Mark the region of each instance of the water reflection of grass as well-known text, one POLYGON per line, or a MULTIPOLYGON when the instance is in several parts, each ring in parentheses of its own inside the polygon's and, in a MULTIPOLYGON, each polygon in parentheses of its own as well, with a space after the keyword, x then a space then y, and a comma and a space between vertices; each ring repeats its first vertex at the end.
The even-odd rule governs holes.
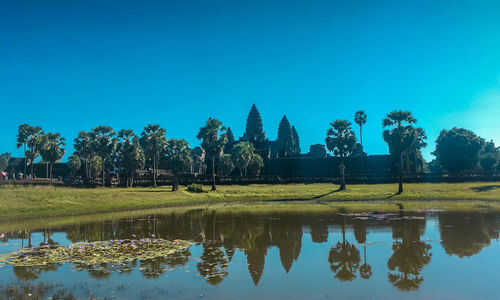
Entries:
MULTIPOLYGON (((382 210, 390 212, 395 212, 399 211, 399 207, 392 201, 363 201, 325 202, 272 202, 245 204, 221 204, 167 208, 150 209, 89 214, 85 215, 52 217, 41 217, 25 218, 14 220, 6 220, 0 221, 0 232, 7 232, 19 230, 20 227, 26 230, 39 229, 41 224, 47 228, 56 228, 76 224, 87 224, 104 221, 111 221, 128 218, 135 218, 143 216, 152 216, 156 214, 163 214, 170 213, 181 214, 199 209, 211 209, 215 210, 219 213, 252 213, 256 214, 281 212, 299 213, 354 212, 382 210)), ((500 211, 500 202, 470 201, 403 201, 405 210, 437 209, 438 210, 461 211, 469 212, 487 209, 490 211, 500 211)))
MULTIPOLYGON (((227 203, 250 203, 280 200, 295 200, 307 203, 316 202, 326 202, 339 201, 328 205, 343 206, 348 206, 354 209, 367 207, 367 201, 374 201, 381 205, 387 201, 398 202, 416 201, 421 204, 415 205, 428 208, 439 208, 446 206, 470 207, 470 203, 447 204, 437 203, 442 200, 477 200, 471 203, 473 207, 477 207, 477 201, 500 201, 500 189, 491 187, 492 183, 460 183, 454 184, 441 183, 437 184, 406 184, 404 193, 400 195, 394 195, 396 187, 394 184, 366 185, 349 185, 347 191, 341 192, 333 192, 338 187, 330 184, 315 184, 223 186, 218 187, 217 192, 195 193, 190 193, 182 189, 177 192, 171 192, 170 187, 155 188, 140 188, 126 189, 122 188, 106 189, 87 189, 56 187, 26 187, 0 186, 0 218, 4 219, 21 217, 54 216, 143 209, 161 207, 208 205, 227 203), (433 200, 430 204, 427 200, 433 200), (340 201, 351 201, 346 203, 340 201)), ((414 204, 408 203, 405 207, 414 204)))
POLYGON ((23 281, 18 282, 13 282, 6 284, 0 284, 0 299, 10 299, 14 300, 21 299, 39 300, 48 299, 57 299, 72 300, 76 299, 73 295, 71 291, 64 288, 60 285, 49 283, 44 283, 42 282, 35 284, 23 281))

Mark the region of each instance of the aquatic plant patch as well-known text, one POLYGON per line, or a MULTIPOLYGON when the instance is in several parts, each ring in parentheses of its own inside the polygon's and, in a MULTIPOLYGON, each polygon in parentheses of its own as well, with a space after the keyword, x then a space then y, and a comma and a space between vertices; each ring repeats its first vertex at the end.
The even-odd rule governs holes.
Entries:
POLYGON ((171 256, 183 252, 190 247, 194 243, 184 240, 168 240, 157 238, 147 238, 136 240, 116 240, 76 243, 69 246, 52 245, 46 244, 36 248, 24 248, 18 251, 0 255, 0 264, 6 264, 16 266, 41 266, 55 264, 70 263, 78 267, 83 266, 89 268, 101 266, 103 264, 109 264, 118 267, 125 266, 129 262, 136 260, 145 260, 171 256))

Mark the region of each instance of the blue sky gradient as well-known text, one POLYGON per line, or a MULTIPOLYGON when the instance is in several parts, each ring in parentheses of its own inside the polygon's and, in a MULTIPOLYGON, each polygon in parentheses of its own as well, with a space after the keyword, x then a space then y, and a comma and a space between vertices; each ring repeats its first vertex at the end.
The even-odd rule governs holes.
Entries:
POLYGON ((255 102, 262 115, 267 137, 275 140, 280 119, 285 114, 298 131, 303 152, 307 152, 310 144, 323 143, 329 123, 336 119, 352 120, 355 110, 365 110, 369 118, 363 130, 365 149, 369 154, 383 154, 389 151, 382 139, 381 120, 387 112, 397 109, 411 110, 427 133, 429 146, 424 150, 425 157, 431 160, 435 140, 441 129, 456 126, 469 128, 487 139, 500 143, 500 1, 179 1, 16 1, 2 1, 0 13, 0 100, 2 111, 0 133, 0 151, 22 156, 22 152, 15 149, 17 129, 21 122, 39 126, 49 132, 60 132, 68 141, 68 153, 73 151, 72 142, 80 130, 88 130, 98 125, 109 125, 115 129, 130 128, 139 133, 147 123, 158 123, 167 129, 167 137, 186 138, 192 147, 200 145, 195 136, 208 117, 215 117, 231 128, 237 137, 242 136, 251 104, 255 102))

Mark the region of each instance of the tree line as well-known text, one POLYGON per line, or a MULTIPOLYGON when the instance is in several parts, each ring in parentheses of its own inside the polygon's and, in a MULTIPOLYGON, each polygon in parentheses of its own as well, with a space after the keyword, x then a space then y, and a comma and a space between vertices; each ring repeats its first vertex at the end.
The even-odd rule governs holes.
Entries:
MULTIPOLYGON (((471 172, 492 172, 500 169, 500 147, 496 147, 493 141, 487 141, 468 129, 454 127, 449 130, 443 129, 435 142, 435 151, 431 153, 436 157, 426 167, 432 172, 440 173, 445 172, 457 175, 464 175, 471 172)), ((382 135, 389 148, 389 152, 393 159, 398 172, 398 194, 403 192, 404 165, 403 160, 404 155, 413 154, 421 157, 421 149, 427 146, 427 138, 424 128, 414 126, 418 121, 410 111, 396 111, 389 112, 382 121, 382 127, 385 128, 382 135)), ((340 170, 341 176, 341 182, 339 190, 345 190, 345 158, 354 153, 359 152, 357 140, 351 124, 348 120, 336 120, 330 124, 325 141, 327 149, 336 156, 341 158, 340 170)), ((362 141, 362 126, 367 122, 367 115, 362 111, 357 111, 354 116, 355 123, 360 126, 360 137, 362 141)), ((361 141, 360 147, 362 152, 363 147, 361 141)))
MULTIPOLYGON (((116 133, 110 126, 98 126, 89 131, 80 131, 74 142, 75 151, 68 159, 68 165, 73 175, 80 169, 86 178, 94 178, 100 175, 104 187, 106 172, 117 167, 127 177, 127 187, 133 186, 134 178, 138 171, 146 167, 152 170, 153 185, 157 186, 158 169, 160 164, 174 174, 173 191, 178 189, 179 175, 190 171, 193 161, 192 150, 185 139, 167 139, 166 130, 157 124, 149 124, 143 130, 139 136, 130 129, 123 129, 116 133)), ((442 130, 436 141, 435 159, 428 164, 428 169, 432 172, 447 172, 455 174, 464 174, 477 171, 492 172, 499 169, 500 151, 492 141, 488 142, 471 131, 463 128, 453 128, 449 130, 442 130)), ((258 154, 252 142, 240 142, 233 146, 230 154, 224 154, 224 150, 232 133, 218 120, 209 118, 197 135, 206 158, 203 162, 212 175, 212 190, 216 190, 216 175, 229 175, 236 171, 242 179, 248 171, 257 176, 264 165, 264 159, 258 154)), ((417 120, 410 111, 392 111, 382 120, 383 136, 398 172, 398 193, 403 193, 404 169, 403 156, 411 154, 421 157, 421 149, 425 147, 427 138, 424 129, 416 126, 417 120)), ((65 139, 58 133, 45 133, 40 127, 23 124, 19 127, 17 138, 17 148, 24 148, 24 175, 28 164, 32 178, 34 161, 40 156, 47 167, 47 178, 52 178, 52 165, 65 155, 65 139)), ((367 120, 367 114, 359 110, 354 116, 354 122, 359 126, 361 143, 357 144, 357 138, 349 120, 336 120, 331 122, 325 138, 326 148, 340 159, 340 190, 345 190, 345 159, 352 155, 363 153, 362 136, 362 129, 367 120)), ((9 165, 10 153, 0 154, 0 169, 5 170, 9 165)))
MULTIPOLYGON (((140 135, 135 134, 132 129, 123 129, 117 132, 108 126, 98 126, 89 131, 80 131, 74 142, 75 151, 68 159, 68 166, 73 176, 81 170, 87 180, 101 175, 101 185, 105 186, 105 174, 111 170, 117 169, 126 176, 126 187, 133 187, 134 177, 138 171, 146 167, 152 170, 153 185, 157 187, 157 178, 160 163, 173 173, 174 177, 172 190, 178 190, 179 176, 183 173, 190 172, 193 163, 192 150, 185 139, 167 139, 166 130, 157 124, 151 124, 144 127, 140 135)), ((197 138, 203 141, 201 145, 208 159, 206 163, 210 165, 212 176, 212 190, 216 190, 215 181, 217 168, 226 175, 238 169, 241 177, 247 176, 247 169, 251 168, 256 175, 264 165, 262 157, 255 153, 255 149, 252 143, 246 142, 239 143, 233 147, 231 154, 223 154, 224 147, 227 143, 226 129, 221 122, 215 119, 209 118, 204 127, 200 128, 197 138)), ((24 148, 24 175, 29 164, 31 178, 34 177, 33 163, 39 156, 47 165, 47 178, 52 178, 52 165, 63 157, 65 153, 65 139, 57 133, 45 133, 41 127, 22 124, 19 128, 17 139, 17 148, 24 148)), ((0 158, 4 162, 0 166, 2 170, 7 169, 13 157, 8 153, 3 153, 0 158)))

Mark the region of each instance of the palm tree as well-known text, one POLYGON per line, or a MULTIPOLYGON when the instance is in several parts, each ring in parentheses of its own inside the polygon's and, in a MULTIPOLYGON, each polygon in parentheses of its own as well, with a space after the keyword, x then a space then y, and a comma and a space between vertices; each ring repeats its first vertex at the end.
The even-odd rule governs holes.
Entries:
POLYGON ((65 147, 65 138, 61 137, 59 133, 48 133, 43 135, 41 139, 42 140, 41 144, 42 144, 40 152, 43 160, 50 166, 50 181, 53 177, 53 165, 56 161, 61 159, 65 153, 64 145, 65 147))
POLYGON ((218 167, 219 173, 220 174, 224 176, 230 176, 233 171, 235 167, 232 159, 230 154, 223 154, 219 159, 218 163, 218 167))
POLYGON ((74 176, 79 169, 80 171, 81 165, 81 158, 76 154, 72 154, 68 159, 68 166, 72 175, 74 176))
POLYGON ((216 191, 215 176, 216 178, 215 165, 215 159, 219 157, 222 153, 225 145, 227 142, 227 138, 226 133, 221 133, 221 131, 225 131, 227 129, 221 124, 223 123, 210 117, 207 121, 205 126, 201 128, 197 136, 198 139, 202 140, 202 147, 211 158, 212 162, 212 191, 216 191))
POLYGON ((367 116, 364 111, 360 110, 355 113, 354 118, 356 124, 359 125, 360 129, 360 141, 361 147, 363 146, 362 139, 362 126, 366 123, 367 117, 367 116))
POLYGON ((6 153, 8 152, 0 154, 0 172, 6 170, 9 165, 9 162, 12 158, 11 153, 6 153))
POLYGON ((166 136, 166 130, 157 124, 149 125, 145 127, 141 134, 140 143, 144 150, 146 157, 148 161, 152 162, 153 170, 153 184, 155 188, 157 186, 156 175, 161 154, 164 150, 167 141, 166 136))
POLYGON ((117 153, 117 159, 119 167, 124 168, 127 178, 127 187, 132 187, 134 182, 134 176, 137 170, 144 167, 145 162, 145 158, 143 150, 139 142, 139 137, 131 130, 122 129, 118 134, 117 153))
POLYGON ((263 159, 260 155, 255 153, 250 160, 250 161, 247 168, 250 173, 250 175, 255 176, 259 176, 260 174, 261 169, 264 167, 264 163, 263 159))
MULTIPOLYGON (((30 161, 30 170, 31 178, 35 177, 34 176, 34 162, 40 153, 41 148, 43 144, 43 140, 42 138, 44 133, 40 127, 36 126, 31 126, 27 125, 28 127, 23 127, 23 136, 25 136, 25 143, 27 150, 25 154, 30 161)), ((18 146, 20 146, 19 142, 20 140, 18 138, 18 146)))
POLYGON ((252 143, 248 142, 241 142, 233 147, 231 154, 231 158, 235 166, 239 169, 240 173, 240 177, 247 176, 247 168, 255 153, 254 154, 255 149, 252 143))
POLYGON ((179 174, 184 171, 188 171, 193 161, 191 155, 191 150, 186 140, 180 139, 171 139, 167 141, 165 149, 165 160, 167 168, 171 169, 174 175, 174 179, 172 187, 172 191, 177 191, 179 184, 179 174))
POLYGON ((354 132, 351 127, 351 123, 346 120, 336 120, 330 124, 332 128, 329 128, 327 132, 327 136, 325 140, 326 144, 328 150, 332 152, 341 159, 340 172, 341 170, 341 185, 339 190, 346 190, 345 181, 345 168, 344 161, 347 156, 352 153, 353 149, 356 144, 356 138, 354 132))
POLYGON ((92 132, 80 131, 77 138, 74 139, 75 154, 79 156, 83 160, 85 164, 85 176, 88 180, 91 176, 91 166, 90 162, 92 158, 93 158, 95 154, 92 147, 92 132))
POLYGON ((31 126, 27 124, 23 124, 19 126, 17 138, 17 149, 18 149, 22 146, 23 146, 24 164, 24 169, 23 173, 25 176, 26 172, 27 164, 26 151, 26 147, 28 139, 32 126, 31 126))
POLYGON ((93 151, 101 158, 102 184, 103 188, 105 185, 105 170, 106 160, 110 160, 114 153, 116 149, 116 139, 114 130, 108 126, 99 126, 94 128, 91 134, 92 146, 93 151))
POLYGON ((393 111, 384 118, 382 122, 383 127, 394 127, 390 130, 384 130, 383 135, 384 141, 388 144, 390 153, 396 160, 399 167, 399 181, 398 194, 403 193, 403 155, 411 151, 417 151, 426 146, 425 139, 427 138, 423 129, 411 126, 417 122, 417 121, 411 112, 407 111, 393 111))

